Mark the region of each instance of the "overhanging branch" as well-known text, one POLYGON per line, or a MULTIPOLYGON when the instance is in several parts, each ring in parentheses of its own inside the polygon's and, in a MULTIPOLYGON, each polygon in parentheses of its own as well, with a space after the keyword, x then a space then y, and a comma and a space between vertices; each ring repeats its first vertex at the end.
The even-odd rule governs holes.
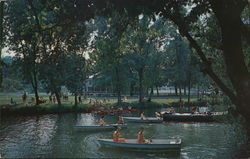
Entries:
POLYGON ((196 50, 196 52, 201 59, 202 61, 205 65, 206 66, 205 71, 210 77, 222 90, 232 101, 235 104, 237 104, 238 101, 236 96, 231 89, 228 88, 224 83, 216 74, 213 70, 211 64, 211 62, 206 58, 205 54, 202 50, 198 43, 197 42, 190 34, 184 26, 182 21, 182 23, 176 20, 176 17, 167 16, 167 18, 168 18, 175 23, 178 27, 181 35, 186 37, 189 42, 191 47, 196 50))

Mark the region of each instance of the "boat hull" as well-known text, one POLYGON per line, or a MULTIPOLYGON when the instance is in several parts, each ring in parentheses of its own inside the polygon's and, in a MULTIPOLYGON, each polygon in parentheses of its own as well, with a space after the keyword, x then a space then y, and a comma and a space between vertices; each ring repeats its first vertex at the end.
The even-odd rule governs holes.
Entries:
POLYGON ((138 117, 123 117, 123 118, 125 122, 129 122, 144 123, 159 123, 163 122, 163 119, 158 119, 153 117, 149 117, 145 120, 143 120, 138 117))
POLYGON ((184 122, 188 121, 201 122, 211 122, 220 120, 220 119, 226 115, 225 111, 220 113, 210 114, 196 114, 186 113, 180 114, 182 113, 176 113, 172 114, 166 113, 163 114, 163 120, 166 121, 180 121, 184 122))
POLYGON ((126 128, 128 126, 125 124, 111 124, 109 125, 101 126, 97 125, 91 126, 74 126, 74 129, 80 131, 108 131, 115 130, 117 125, 118 127, 122 128, 126 128))
POLYGON ((132 151, 147 152, 162 152, 175 151, 179 151, 181 148, 181 139, 152 139, 152 143, 148 144, 138 144, 136 139, 126 139, 126 142, 113 142, 112 139, 99 139, 98 141, 102 146, 112 148, 124 149, 132 151))

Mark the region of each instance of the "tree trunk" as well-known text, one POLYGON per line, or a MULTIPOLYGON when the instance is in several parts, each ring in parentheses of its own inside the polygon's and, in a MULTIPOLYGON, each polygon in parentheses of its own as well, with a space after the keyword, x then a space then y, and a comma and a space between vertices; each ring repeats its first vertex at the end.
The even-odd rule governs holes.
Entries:
POLYGON ((190 76, 192 75, 189 74, 188 88, 188 103, 190 103, 190 97, 191 83, 191 77, 190 76))
POLYGON ((38 87, 36 75, 35 71, 34 70, 33 75, 31 72, 31 76, 32 80, 31 78, 31 83, 33 90, 35 94, 36 104, 34 105, 39 105, 39 100, 38 87))
POLYGON ((199 89, 199 84, 197 87, 197 97, 199 100, 200 96, 199 89))
POLYGON ((1 57, 2 57, 3 41, 3 16, 4 18, 3 13, 4 5, 4 1, 3 1, 1 2, 0 3, 0 88, 2 87, 3 77, 3 72, 2 68, 4 64, 2 61, 1 57))
POLYGON ((226 70, 232 84, 236 92, 236 98, 230 98, 232 102, 236 104, 238 110, 242 115, 248 119, 250 119, 250 97, 249 99, 250 91, 250 74, 248 71, 246 64, 244 60, 244 55, 242 49, 242 34, 241 36, 242 28, 241 13, 248 2, 239 1, 236 5, 231 1, 227 1, 225 0, 221 3, 217 3, 213 0, 210 0, 211 5, 214 12, 219 21, 220 26, 221 28, 222 38, 223 50, 224 60, 226 64, 226 70), (229 17, 231 18, 224 18, 229 17))
POLYGON ((116 87, 117 97, 118 105, 121 105, 121 95, 120 80, 120 75, 119 68, 117 67, 115 68, 116 74, 116 81, 117 79, 116 83, 116 87))
POLYGON ((39 98, 38 91, 37 87, 35 87, 33 88, 35 93, 36 105, 39 105, 39 98))
POLYGON ((39 100, 38 89, 37 76, 35 70, 34 73, 34 87, 33 87, 35 94, 36 101, 36 105, 39 105, 39 100))
POLYGON ((186 93, 186 86, 182 87, 184 88, 184 95, 188 95, 186 93))
POLYGON ((152 86, 150 92, 149 96, 148 101, 151 102, 151 100, 153 93, 153 88, 152 86))
POLYGON ((159 96, 159 90, 158 86, 156 86, 157 96, 158 98, 159 96))
POLYGON ((141 104, 143 101, 144 96, 143 93, 143 87, 142 83, 143 79, 143 69, 139 69, 138 73, 139 77, 139 103, 141 104))
POLYGON ((179 28, 180 33, 187 38, 190 43, 190 46, 195 49, 197 53, 201 59, 204 65, 203 72, 207 73, 210 77, 222 90, 231 100, 234 105, 236 105, 238 112, 242 114, 245 118, 250 120, 250 100, 249 96, 250 92, 250 75, 248 71, 244 60, 244 56, 242 50, 242 40, 241 36, 242 30, 242 22, 240 17, 241 13, 247 4, 247 1, 239 1, 223 0, 219 2, 215 0, 209 0, 213 11, 218 19, 221 28, 222 38, 223 53, 224 59, 226 66, 226 70, 234 89, 235 89, 236 93, 228 87, 225 84, 215 73, 212 68, 211 63, 206 57, 202 49, 197 42, 189 33, 181 20, 177 20, 176 16, 168 16, 166 13, 166 17, 172 20, 179 28), (231 18, 224 18, 229 17, 231 18))
POLYGON ((134 85, 132 81, 130 84, 130 96, 132 97, 134 93, 134 85))
POLYGON ((78 95, 79 94, 75 93, 75 104, 74 104, 76 108, 78 104, 77 97, 78 95))
POLYGON ((181 86, 179 86, 179 100, 181 103, 182 97, 181 86))
POLYGON ((149 96, 149 88, 146 88, 146 96, 149 96))
POLYGON ((175 95, 178 96, 178 89, 176 83, 175 86, 175 95))
POLYGON ((61 102, 60 95, 58 91, 55 91, 55 95, 58 103, 58 106, 61 106, 61 102))

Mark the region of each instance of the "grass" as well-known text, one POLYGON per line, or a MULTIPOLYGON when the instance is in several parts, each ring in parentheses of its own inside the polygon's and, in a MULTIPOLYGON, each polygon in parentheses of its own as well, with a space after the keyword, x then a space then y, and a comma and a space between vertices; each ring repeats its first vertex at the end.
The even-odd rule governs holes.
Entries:
MULTIPOLYGON (((0 100, 1 114, 4 115, 19 115, 17 114, 23 115, 42 114, 55 113, 78 112, 86 112, 87 108, 93 106, 89 104, 90 99, 95 100, 102 100, 106 97, 89 97, 86 99, 82 98, 83 102, 84 103, 80 104, 76 107, 74 105, 74 96, 69 96, 69 98, 67 101, 63 100, 60 101, 62 101, 62 105, 60 107, 56 104, 49 104, 49 96, 45 94, 41 94, 40 97, 44 97, 43 98, 48 101, 44 104, 40 104, 39 106, 35 106, 35 105, 31 103, 31 99, 32 95, 28 95, 28 97, 26 103, 28 103, 29 104, 25 104, 22 102, 22 98, 20 94, 19 95, 7 94, 0 94, 0 100), (10 99, 12 96, 13 100, 17 102, 17 105, 14 106, 9 104, 10 103, 10 99)), ((177 97, 153 97, 151 102, 145 102, 142 107, 145 108, 155 108, 164 107, 168 106, 179 107, 179 98, 177 97)), ((137 108, 139 104, 138 102, 138 98, 136 97, 127 97, 127 100, 122 103, 122 106, 131 106, 137 108)), ((205 105, 207 101, 211 101, 213 100, 208 98, 206 99, 198 102, 198 98, 191 98, 189 106, 203 106, 205 105)), ((104 105, 106 106, 110 106, 117 105, 117 98, 115 97, 108 97, 109 101, 109 102, 104 105)), ((183 98, 183 102, 187 103, 187 98, 183 98)), ((218 99, 219 103, 223 101, 219 99, 218 99)), ((184 105, 187 106, 187 104, 184 105)))

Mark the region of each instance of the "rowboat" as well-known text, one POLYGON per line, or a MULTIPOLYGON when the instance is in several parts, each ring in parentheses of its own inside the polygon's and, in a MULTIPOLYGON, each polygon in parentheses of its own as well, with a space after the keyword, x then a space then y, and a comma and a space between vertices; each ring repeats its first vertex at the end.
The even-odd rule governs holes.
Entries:
POLYGON ((99 131, 114 130, 116 127, 125 128, 127 127, 127 124, 111 124, 109 125, 102 126, 98 125, 82 126, 78 125, 74 126, 75 131, 76 130, 83 131, 99 131))
POLYGON ((99 143, 103 146, 106 147, 130 150, 131 151, 150 152, 163 152, 177 150, 179 151, 181 147, 181 139, 153 139, 152 138, 151 143, 146 144, 139 144, 137 143, 137 139, 126 139, 125 142, 115 142, 111 139, 98 139, 99 143))
POLYGON ((209 122, 218 120, 223 117, 228 113, 226 112, 213 112, 209 113, 198 113, 194 114, 190 113, 163 113, 163 120, 166 121, 190 121, 205 122, 209 122))
POLYGON ((145 123, 159 123, 163 122, 163 119, 159 119, 155 117, 147 117, 147 119, 143 120, 139 117, 123 117, 124 121, 126 122, 130 122, 145 123))

